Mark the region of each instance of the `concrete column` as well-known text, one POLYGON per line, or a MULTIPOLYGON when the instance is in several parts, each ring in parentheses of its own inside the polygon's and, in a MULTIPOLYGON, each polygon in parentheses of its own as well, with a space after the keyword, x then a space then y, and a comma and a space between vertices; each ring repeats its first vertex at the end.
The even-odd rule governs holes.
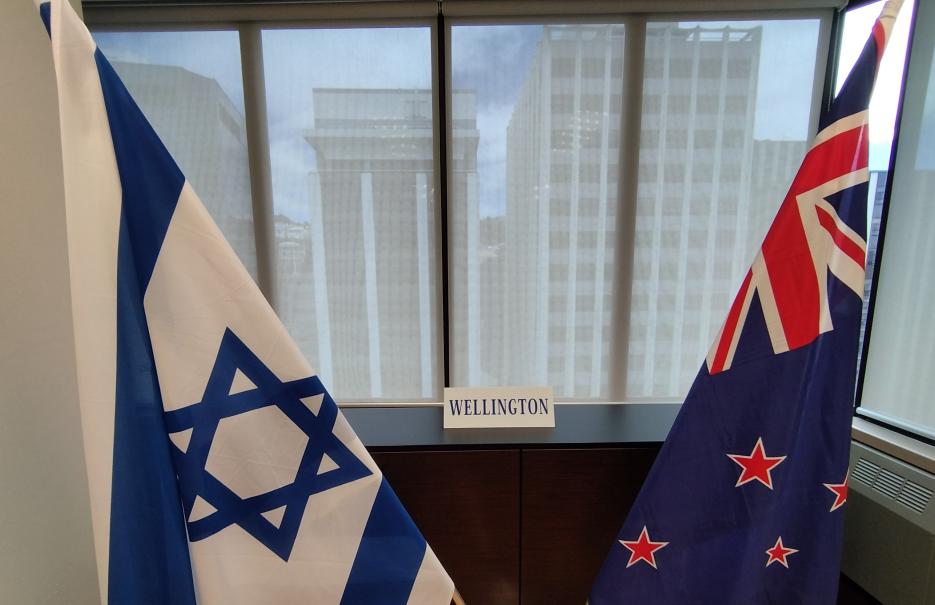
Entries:
POLYGON ((373 192, 372 173, 365 172, 361 174, 361 194, 365 276, 365 291, 369 344, 369 366, 371 386, 371 397, 378 398, 382 397, 381 345, 376 260, 376 243, 373 201, 373 192))
POLYGON ((605 275, 607 228, 609 199, 608 172, 610 162, 609 149, 611 88, 613 84, 612 73, 613 48, 612 41, 613 26, 607 26, 605 34, 603 89, 601 124, 598 209, 596 219, 596 238, 594 292, 595 299, 592 324, 591 359, 591 372, 589 388, 589 398, 600 398, 604 366, 603 349, 604 335, 604 319, 605 275))
POLYGON ((325 385, 333 385, 334 375, 328 288, 327 268, 324 238, 324 225, 320 173, 313 172, 309 175, 310 195, 310 220, 313 278, 313 290, 316 324, 316 335, 318 347, 318 373, 325 385))
POLYGON ((704 46, 701 41, 701 28, 697 27, 694 34, 688 115, 686 130, 686 138, 682 201, 679 223, 679 248, 677 260, 677 270, 675 284, 675 309, 673 319, 673 332, 666 395, 677 395, 679 391, 679 380, 681 373, 681 362, 683 350, 683 338, 686 321, 686 301, 688 289, 688 279, 687 266, 690 253, 689 244, 689 234, 694 221, 691 210, 694 205, 693 194, 693 176, 695 155, 694 150, 694 142, 698 119, 697 110, 698 99, 700 55, 704 46))
POLYGON ((668 108, 668 88, 670 72, 671 50, 671 28, 666 27, 664 37, 663 68, 659 116, 658 141, 656 161, 656 179, 653 203, 652 241, 650 251, 650 280, 647 304, 648 313, 644 352, 644 362, 642 374, 642 396, 651 396, 654 390, 656 341, 656 328, 658 320, 658 300, 660 287, 661 254, 663 222, 663 207, 665 196, 665 161, 667 148, 668 108))
POLYGON ((549 315, 550 270, 550 206, 551 130, 551 56, 550 29, 546 27, 543 34, 541 58, 539 68, 540 72, 539 127, 540 131, 539 144, 538 214, 537 279, 536 329, 534 346, 536 383, 548 385, 549 315))
MULTIPOLYGON (((726 101, 728 85, 728 64, 730 44, 729 37, 729 28, 725 27, 721 44, 721 69, 718 88, 718 110, 716 119, 713 167, 711 179, 711 189, 707 227, 707 235, 704 259, 705 263, 700 320, 701 330, 698 345, 699 359, 704 355, 713 338, 713 335, 720 325, 721 317, 712 317, 712 292, 715 279, 722 279, 728 276, 714 276, 714 268, 717 251, 717 227, 725 217, 721 217, 720 202, 721 166, 723 159, 723 141, 726 117, 726 101)), ((736 207, 747 204, 749 200, 736 200, 736 207)), ((752 132, 748 135, 752 138, 752 132)))
POLYGON ((426 173, 416 173, 416 222, 418 266, 418 288, 420 339, 420 393, 422 397, 430 399, 433 395, 431 294, 430 283, 428 204, 428 179, 426 173))
POLYGON ((479 259, 480 253, 479 230, 479 212, 477 190, 477 173, 471 172, 466 175, 467 210, 466 214, 467 248, 466 252, 467 266, 467 317, 468 365, 468 380, 470 386, 479 386, 480 374, 480 298, 479 259))
POLYGON ((564 395, 570 398, 575 396, 575 371, 577 315, 576 311, 577 293, 577 280, 578 227, 580 199, 580 169, 582 116, 581 105, 582 81, 582 51, 581 30, 576 29, 576 44, 573 97, 571 167, 571 178, 569 202, 569 219, 568 270, 566 288, 564 368, 564 395))

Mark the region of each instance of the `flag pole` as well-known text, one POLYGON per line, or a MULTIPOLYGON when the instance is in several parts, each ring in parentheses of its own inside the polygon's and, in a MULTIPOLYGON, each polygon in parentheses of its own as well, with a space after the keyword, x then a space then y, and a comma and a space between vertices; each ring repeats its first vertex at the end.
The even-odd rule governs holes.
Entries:
POLYGON ((455 605, 466 605, 466 604, 464 600, 456 589, 455 590, 452 597, 452 603, 455 605))

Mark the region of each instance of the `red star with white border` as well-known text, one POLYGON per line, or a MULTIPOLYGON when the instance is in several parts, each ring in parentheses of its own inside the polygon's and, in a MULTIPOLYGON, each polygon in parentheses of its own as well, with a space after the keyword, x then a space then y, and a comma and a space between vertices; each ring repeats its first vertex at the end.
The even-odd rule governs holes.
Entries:
POLYGON ((824 483, 823 485, 835 495, 835 500, 828 512, 832 512, 844 505, 847 501, 848 487, 848 479, 846 475, 843 482, 839 484, 834 484, 824 483))
POLYGON ((798 552, 798 550, 786 547, 783 544, 781 536, 780 536, 773 547, 765 551, 769 558, 765 567, 769 567, 772 563, 777 562, 787 568, 788 568, 787 556, 798 552))
POLYGON ((760 482, 768 488, 773 489, 771 470, 785 460, 786 456, 780 456, 774 457, 766 456, 762 438, 758 439, 750 455, 732 454, 726 455, 743 469, 735 485, 737 487, 755 480, 760 482))
POLYGON ((654 553, 658 550, 663 548, 669 544, 668 542, 655 542, 650 539, 646 526, 644 526, 637 541, 630 541, 618 540, 622 545, 630 551, 630 557, 626 567, 628 568, 642 560, 655 569, 657 568, 654 553))

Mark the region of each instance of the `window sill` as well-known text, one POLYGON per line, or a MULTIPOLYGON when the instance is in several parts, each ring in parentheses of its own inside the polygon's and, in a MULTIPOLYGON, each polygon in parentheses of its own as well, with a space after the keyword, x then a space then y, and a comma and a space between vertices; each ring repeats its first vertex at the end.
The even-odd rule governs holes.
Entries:
POLYGON ((664 442, 681 404, 663 403, 616 404, 558 403, 555 407, 556 427, 543 429, 442 429, 443 410, 440 404, 413 406, 370 406, 342 405, 342 410, 348 421, 367 447, 392 447, 405 446, 418 447, 476 445, 553 445, 619 443, 636 444, 664 442))
MULTIPOLYGON (((384 404, 342 404, 342 412, 367 447, 419 447, 477 445, 521 445, 628 444, 661 443, 665 439, 681 405, 672 403, 599 403, 560 403, 556 405, 556 428, 550 429, 442 429, 442 406, 436 402, 414 405, 384 404)), ((935 474, 935 447, 862 419, 854 417, 852 437, 857 441, 931 473, 935 474)))
POLYGON ((855 416, 853 423, 852 437, 856 441, 890 455, 909 464, 926 471, 935 474, 935 447, 910 437, 855 416))

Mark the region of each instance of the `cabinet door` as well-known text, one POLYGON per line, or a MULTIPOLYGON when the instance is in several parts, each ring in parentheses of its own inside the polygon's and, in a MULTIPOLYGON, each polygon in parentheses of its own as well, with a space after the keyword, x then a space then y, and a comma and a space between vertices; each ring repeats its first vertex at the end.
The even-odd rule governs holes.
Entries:
POLYGON ((458 590, 469 605, 515 605, 519 604, 520 504, 520 450, 375 452, 373 456, 392 486, 455 583, 458 590))
POLYGON ((522 454, 522 497, 521 586, 522 604, 584 604, 592 583, 658 452, 658 446, 626 448, 524 450, 522 454))

